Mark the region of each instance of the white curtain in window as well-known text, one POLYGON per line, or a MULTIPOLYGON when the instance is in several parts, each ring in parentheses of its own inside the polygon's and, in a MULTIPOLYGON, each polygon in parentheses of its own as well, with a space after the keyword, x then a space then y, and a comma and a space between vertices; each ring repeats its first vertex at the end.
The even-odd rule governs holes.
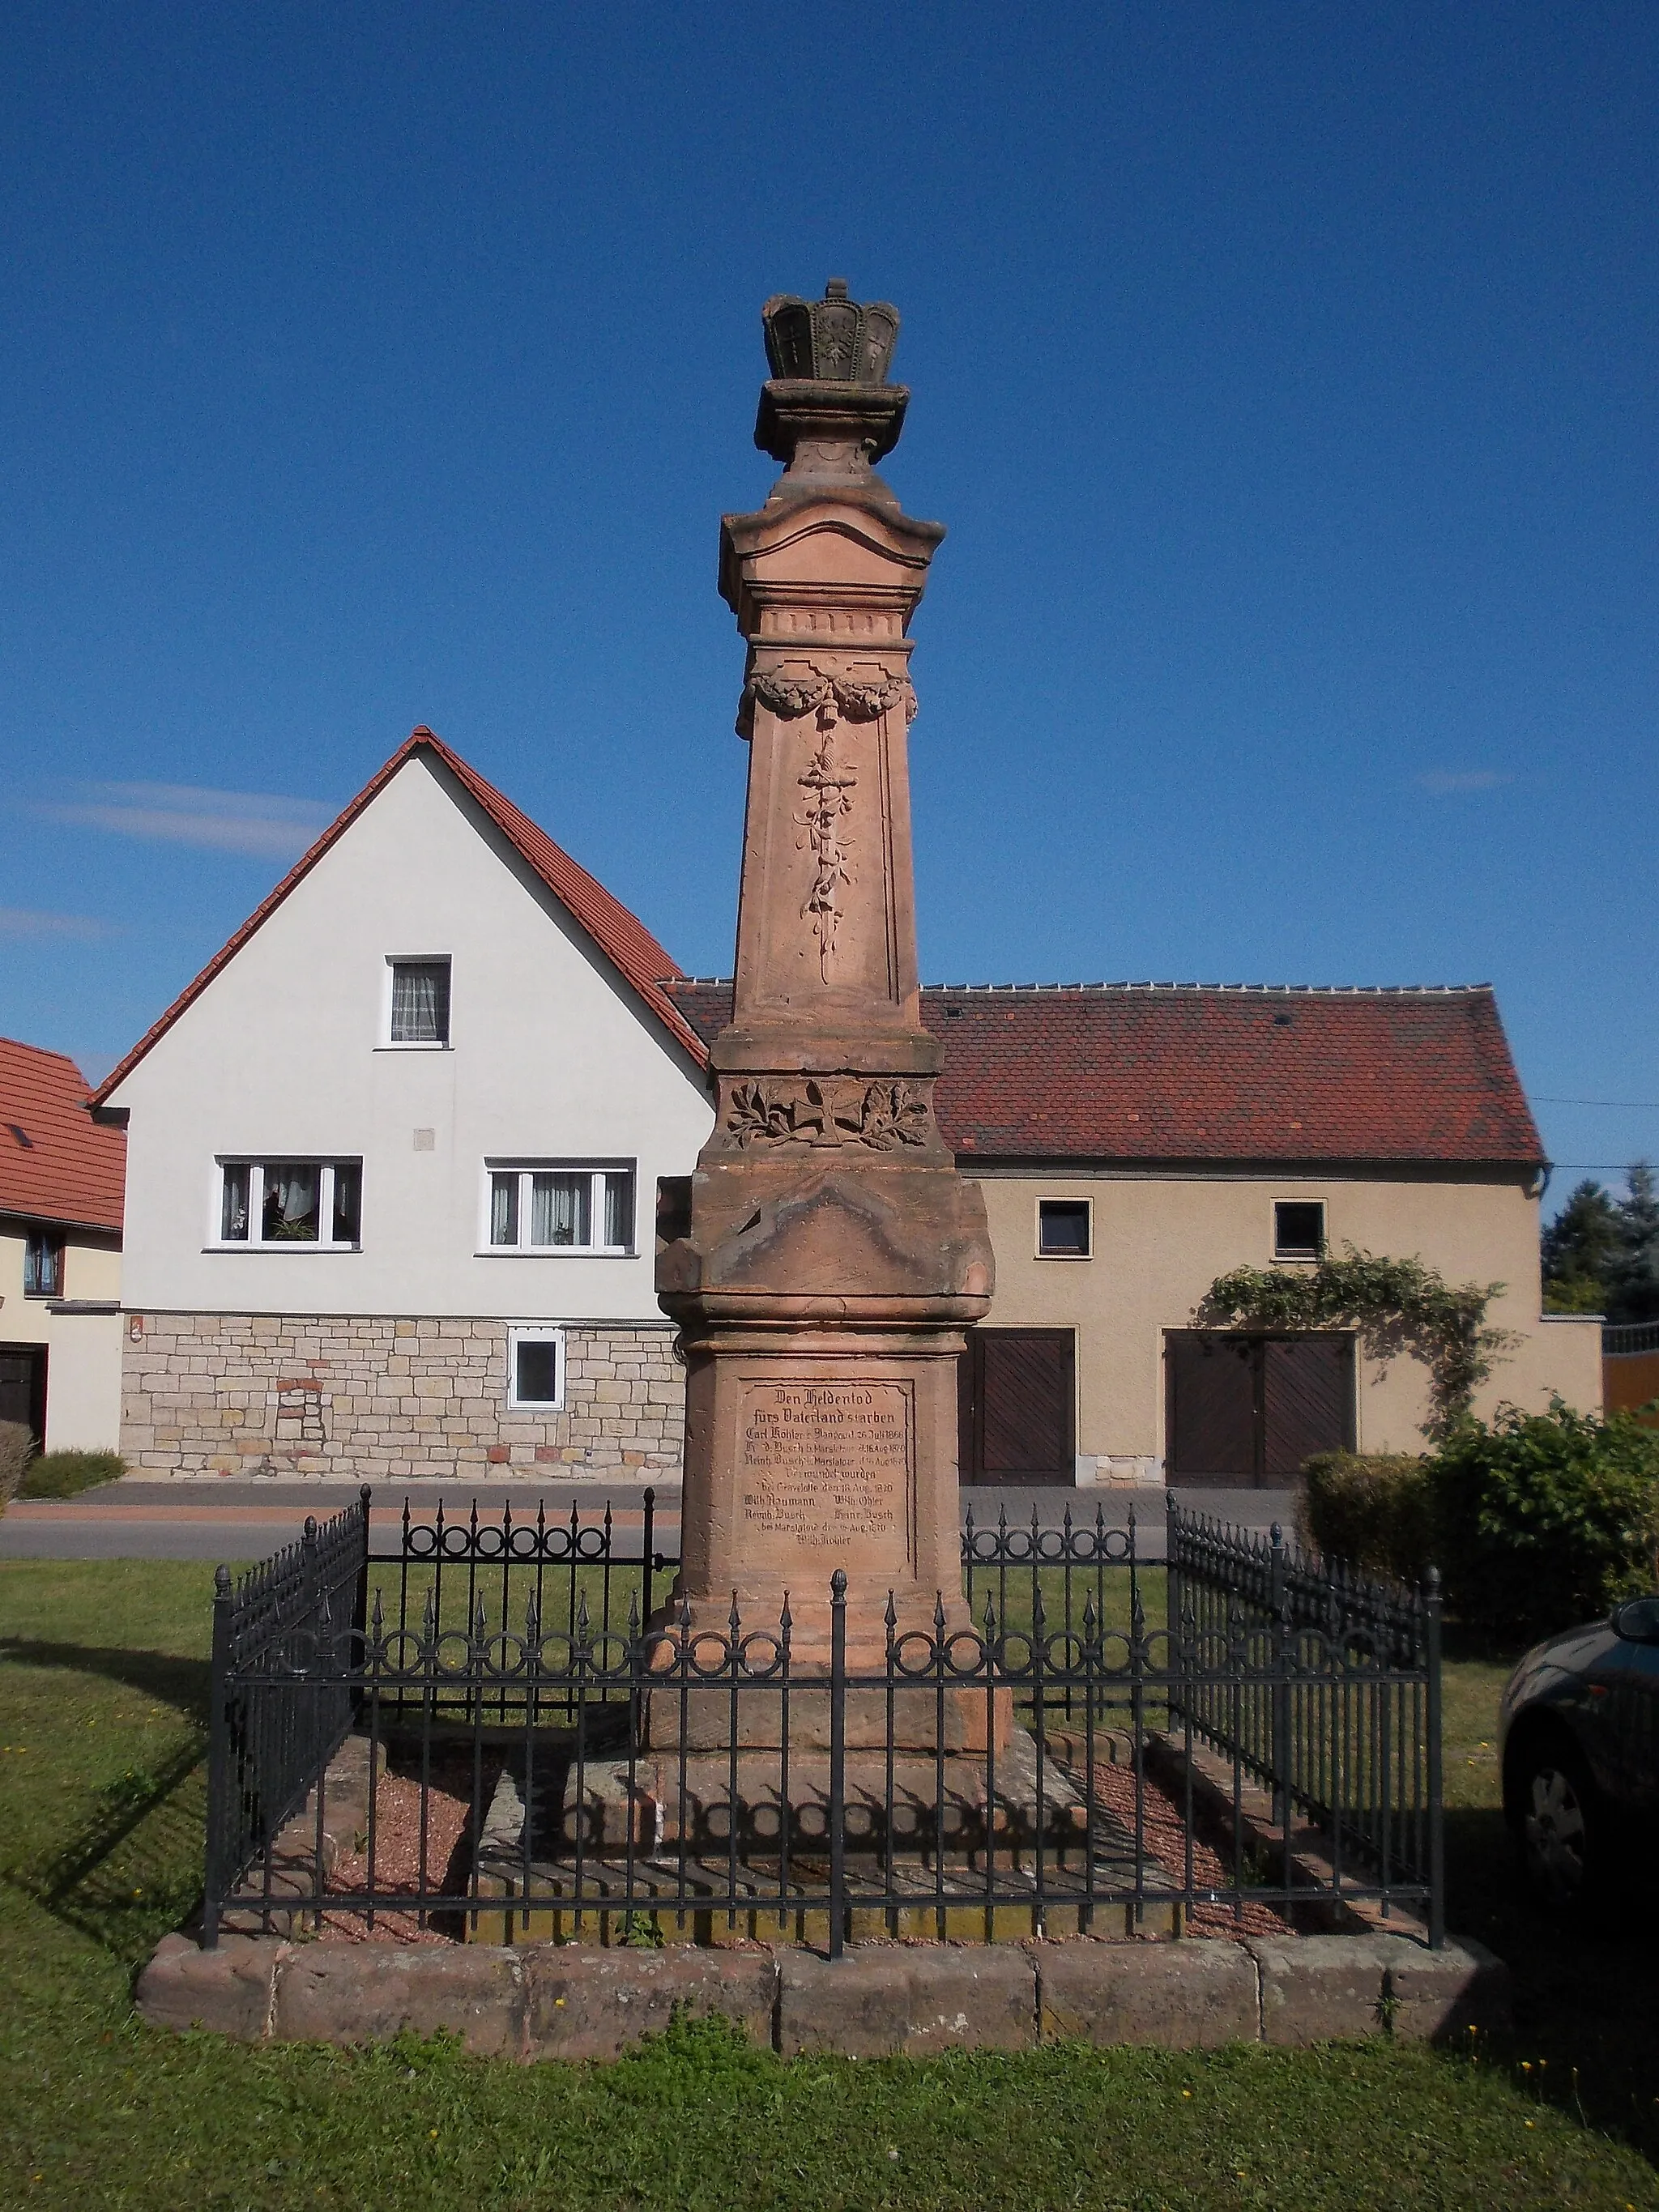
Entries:
POLYGON ((631 1245, 633 1235, 633 1177, 629 1172, 608 1172, 604 1177, 605 1226, 604 1244, 610 1249, 626 1249, 631 1245))
POLYGON ((496 1173, 491 1177, 490 1240, 492 1245, 513 1245, 518 1242, 518 1201, 519 1177, 517 1174, 496 1173))
POLYGON ((251 1170, 247 1164, 236 1163, 224 1166, 221 1224, 221 1237, 227 1241, 246 1241, 249 1235, 249 1197, 251 1170))
POLYGON ((270 1165, 264 1169, 264 1236, 267 1241, 313 1241, 317 1238, 319 1170, 316 1162, 270 1165))
POLYGON ((447 1042, 449 972, 447 963, 394 964, 392 981, 392 1036, 393 1042, 447 1042))
POLYGON ((591 1178, 586 1175, 543 1172, 532 1176, 531 1243, 545 1246, 586 1247, 590 1243, 589 1216, 591 1178))

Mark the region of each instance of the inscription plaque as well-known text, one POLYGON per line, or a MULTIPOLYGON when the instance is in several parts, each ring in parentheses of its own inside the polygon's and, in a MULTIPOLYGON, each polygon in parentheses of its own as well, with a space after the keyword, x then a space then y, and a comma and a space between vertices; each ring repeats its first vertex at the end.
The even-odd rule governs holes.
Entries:
POLYGON ((865 1550, 888 1559, 908 1556, 912 1547, 913 1396, 908 1382, 875 1380, 858 1383, 746 1381, 743 1395, 739 1499, 746 1549, 775 1559, 809 1551, 849 1553, 865 1550))

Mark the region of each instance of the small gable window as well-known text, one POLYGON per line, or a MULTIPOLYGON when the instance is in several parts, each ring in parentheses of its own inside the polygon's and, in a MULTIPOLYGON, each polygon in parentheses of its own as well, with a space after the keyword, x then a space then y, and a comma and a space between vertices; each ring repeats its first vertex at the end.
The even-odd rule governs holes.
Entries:
POLYGON ((30 1231, 26 1235, 24 1254, 24 1291, 27 1296, 58 1298, 63 1293, 64 1266, 64 1240, 46 1231, 30 1231))
POLYGON ((1087 1200, 1045 1199, 1038 1200, 1038 1256, 1051 1258, 1088 1259, 1091 1253, 1091 1202, 1087 1200))
POLYGON ((392 1044, 446 1046, 450 1042, 451 963, 447 957, 391 960, 390 1040, 392 1044))
POLYGON ((1323 1257, 1326 1248, 1325 1209, 1323 1201, 1276 1201, 1274 1205, 1274 1257, 1279 1259, 1316 1260, 1323 1257))

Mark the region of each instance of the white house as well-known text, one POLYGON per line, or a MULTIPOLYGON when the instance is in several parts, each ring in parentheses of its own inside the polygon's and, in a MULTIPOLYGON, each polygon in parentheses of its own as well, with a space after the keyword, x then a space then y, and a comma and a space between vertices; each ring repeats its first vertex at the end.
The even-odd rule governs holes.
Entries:
POLYGON ((592 1469, 678 1468, 681 1400, 671 1331, 653 1294, 655 1179, 688 1169, 710 1123, 696 1034, 659 986, 679 971, 639 922, 441 741, 422 728, 395 755, 100 1088, 99 1108, 129 1124, 123 1449, 133 1466, 180 1472, 337 1471, 397 1477, 501 1462, 592 1469))
MULTIPOLYGON (((509 1468, 594 1474, 678 1470, 683 1409, 680 1374, 653 1285, 656 1182, 689 1174, 710 1124, 706 1042, 730 1015, 730 985, 685 978, 635 919, 431 732, 418 729, 108 1079, 94 1105, 128 1124, 122 1449, 137 1467, 188 1473, 288 1468, 388 1478, 509 1468)), ((945 1137, 984 1191, 998 1269, 997 1298, 963 1364, 961 1462, 965 1480, 1283 1482, 1317 1449, 1419 1449, 1430 1380, 1419 1360, 1379 1356, 1349 1331, 1277 1334, 1201 1325, 1207 1285, 1238 1265, 1304 1267, 1346 1243, 1426 1261, 1455 1282, 1504 1283, 1492 1316, 1514 1340, 1478 1402, 1601 1404, 1598 1324, 1541 1316, 1537 1222, 1546 1161, 1489 988, 1363 991, 1104 984, 927 989, 921 1015, 945 1047, 937 1105, 945 1137)))

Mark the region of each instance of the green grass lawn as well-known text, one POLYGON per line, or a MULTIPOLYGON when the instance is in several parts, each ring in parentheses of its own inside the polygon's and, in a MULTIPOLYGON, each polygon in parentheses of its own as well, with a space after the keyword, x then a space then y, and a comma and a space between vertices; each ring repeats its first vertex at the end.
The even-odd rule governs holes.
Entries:
POLYGON ((1448 1671, 1455 1923, 1503 1948, 1518 1972, 1520 2054, 1450 2058, 1381 2041, 1303 2055, 1243 2049, 1216 2056, 1050 2049, 1018 2057, 967 2054, 924 2063, 781 2061, 742 2048, 718 2027, 681 2032, 611 2069, 511 2068, 419 2045, 362 2055, 156 2035, 131 2015, 131 1980, 157 1936, 187 1909, 198 1880, 210 1569, 192 1565, 10 1563, 0 1572, 0 2205, 94 2207, 671 2207, 720 2212, 764 2207, 1135 2208, 1574 2207, 1659 2207, 1651 2159, 1659 2149, 1659 1954, 1649 1919, 1613 1936, 1570 1942, 1528 1917, 1510 1883, 1498 1820, 1492 1724, 1502 1657, 1459 1659, 1448 1671))

